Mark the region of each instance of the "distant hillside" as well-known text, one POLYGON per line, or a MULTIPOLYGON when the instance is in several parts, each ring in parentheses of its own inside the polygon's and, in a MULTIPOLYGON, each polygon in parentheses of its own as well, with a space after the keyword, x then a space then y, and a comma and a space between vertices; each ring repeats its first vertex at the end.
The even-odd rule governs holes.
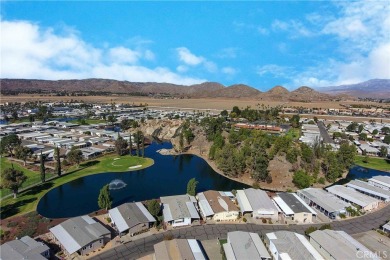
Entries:
POLYGON ((364 98, 390 98, 390 79, 373 79, 361 83, 346 85, 335 86, 327 87, 317 88, 317 90, 322 92, 334 95, 346 94, 347 95, 364 98))
POLYGON ((266 92, 262 92, 250 86, 242 84, 231 85, 227 87, 217 82, 209 82, 188 86, 178 85, 166 83, 144 82, 134 82, 100 79, 70 80, 56 80, 58 81, 44 80, 10 79, 1 79, 1 89, 2 93, 17 92, 27 93, 42 92, 73 92, 112 93, 118 93, 138 95, 167 95, 179 97, 206 98, 242 98, 258 100, 291 101, 305 102, 340 99, 346 99, 338 96, 333 96, 316 91, 308 87, 301 87, 291 92, 281 86, 277 86, 266 92))

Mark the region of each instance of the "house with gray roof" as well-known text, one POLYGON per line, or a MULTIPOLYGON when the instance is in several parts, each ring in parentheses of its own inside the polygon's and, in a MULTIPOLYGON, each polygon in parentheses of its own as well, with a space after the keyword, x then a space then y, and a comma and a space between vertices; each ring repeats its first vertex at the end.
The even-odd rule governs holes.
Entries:
POLYGON ((235 231, 233 232, 228 232, 227 237, 227 243, 223 244, 223 247, 225 254, 227 260, 234 260, 247 259, 256 260, 271 259, 271 257, 260 237, 257 233, 253 233, 240 231, 235 231))
POLYGON ((191 196, 187 194, 185 195, 166 196, 160 198, 162 204, 163 216, 165 224, 173 225, 171 226, 176 227, 182 226, 191 225, 194 220, 199 220, 200 218, 199 214, 196 208, 196 204, 197 202, 194 196, 191 196))
POLYGON ((322 189, 316 188, 305 188, 307 189, 298 190, 297 195, 305 201, 308 205, 317 209, 325 215, 331 219, 335 219, 339 217, 339 214, 348 214, 345 208, 353 206, 351 204, 342 200, 338 198, 334 195, 322 189))
POLYGON ((242 215, 249 214, 254 218, 258 219, 262 218, 271 219, 277 221, 279 212, 277 208, 265 191, 258 189, 248 188, 250 189, 239 190, 237 191, 236 198, 240 208, 242 215))
POLYGON ((290 221, 294 223, 313 223, 313 218, 315 219, 318 214, 297 195, 294 193, 281 192, 283 193, 277 193, 277 195, 273 199, 281 210, 284 216, 285 222, 290 221))
POLYGON ((135 203, 125 203, 117 207, 110 209, 108 213, 111 219, 112 223, 120 234, 127 232, 131 235, 133 235, 142 231, 149 229, 153 224, 156 220, 149 212, 141 202, 137 202, 135 203))
POLYGON ((366 195, 376 198, 385 202, 389 202, 390 200, 390 191, 388 190, 383 189, 366 182, 359 180, 353 180, 346 184, 347 187, 352 188, 366 195))
POLYGON ((274 259, 279 259, 302 260, 302 259, 309 260, 319 260, 324 259, 314 247, 310 243, 303 235, 296 233, 288 231, 278 231, 274 232, 268 233, 267 232, 265 240, 266 244, 274 259))
POLYGON ((385 232, 390 233, 390 221, 387 222, 387 223, 382 226, 382 230, 385 232))
POLYGON ((375 186, 386 190, 390 190, 390 176, 386 176, 378 175, 380 176, 375 176, 369 179, 368 180, 369 183, 375 186))
POLYGON ((340 185, 334 185, 327 188, 325 189, 329 192, 333 194, 339 198, 347 202, 355 204, 362 208, 365 211, 370 211, 377 208, 379 205, 379 200, 361 193, 352 188, 350 188, 340 185))
POLYGON ((60 243, 61 248, 65 250, 63 251, 69 256, 76 252, 81 255, 85 255, 92 251, 96 250, 104 246, 111 238, 111 232, 105 227, 101 223, 97 222, 93 219, 87 215, 69 219, 54 227, 50 229, 53 238, 60 243))
POLYGON ((310 244, 326 259, 342 260, 349 259, 381 259, 377 255, 345 232, 344 231, 326 230, 316 230, 310 234, 310 244))
POLYGON ((50 259, 50 250, 48 246, 41 242, 39 242, 28 236, 25 236, 20 239, 18 239, 6 242, 0 246, 0 258, 5 260, 9 259, 16 260, 28 259, 41 260, 50 259))

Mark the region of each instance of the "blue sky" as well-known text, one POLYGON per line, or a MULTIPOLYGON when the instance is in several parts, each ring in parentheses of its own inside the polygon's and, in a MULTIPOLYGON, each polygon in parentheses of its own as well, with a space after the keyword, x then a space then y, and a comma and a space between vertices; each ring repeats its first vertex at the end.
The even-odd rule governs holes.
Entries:
POLYGON ((305 86, 316 87, 355 83, 374 78, 390 78, 390 1, 269 1, 247 2, 135 2, 90 1, 43 2, 6 1, 1 3, 1 78, 62 79, 107 78, 120 80, 164 82, 189 85, 209 81, 219 82, 227 86, 242 83, 265 91, 276 85, 282 85, 290 89, 305 86))

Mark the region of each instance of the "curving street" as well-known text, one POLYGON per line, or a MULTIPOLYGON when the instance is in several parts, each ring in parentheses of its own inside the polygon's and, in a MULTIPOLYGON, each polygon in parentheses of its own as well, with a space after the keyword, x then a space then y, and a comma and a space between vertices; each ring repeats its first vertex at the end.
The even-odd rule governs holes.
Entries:
MULTIPOLYGON (((101 259, 135 259, 154 252, 153 245, 162 241, 165 235, 172 234, 174 238, 196 239, 201 240, 208 240, 220 238, 226 238, 228 232, 237 230, 258 233, 262 236, 269 232, 284 230, 291 231, 303 234, 306 229, 311 226, 319 227, 324 224, 285 225, 274 225, 267 224, 263 225, 249 224, 206 224, 206 225, 183 228, 177 229, 170 231, 163 232, 123 244, 91 258, 96 260, 101 259)), ((372 213, 369 213, 363 216, 341 221, 335 221, 330 223, 334 230, 343 230, 349 234, 353 234, 368 231, 374 228, 378 228, 390 219, 390 204, 385 207, 372 213)))

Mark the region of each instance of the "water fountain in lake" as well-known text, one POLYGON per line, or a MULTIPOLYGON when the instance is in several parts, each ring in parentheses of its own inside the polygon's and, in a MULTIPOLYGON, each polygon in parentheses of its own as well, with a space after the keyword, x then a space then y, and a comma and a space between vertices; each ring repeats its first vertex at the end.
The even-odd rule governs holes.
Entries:
POLYGON ((109 189, 111 190, 115 190, 123 188, 127 185, 125 182, 119 179, 116 179, 112 180, 109 184, 109 189))

